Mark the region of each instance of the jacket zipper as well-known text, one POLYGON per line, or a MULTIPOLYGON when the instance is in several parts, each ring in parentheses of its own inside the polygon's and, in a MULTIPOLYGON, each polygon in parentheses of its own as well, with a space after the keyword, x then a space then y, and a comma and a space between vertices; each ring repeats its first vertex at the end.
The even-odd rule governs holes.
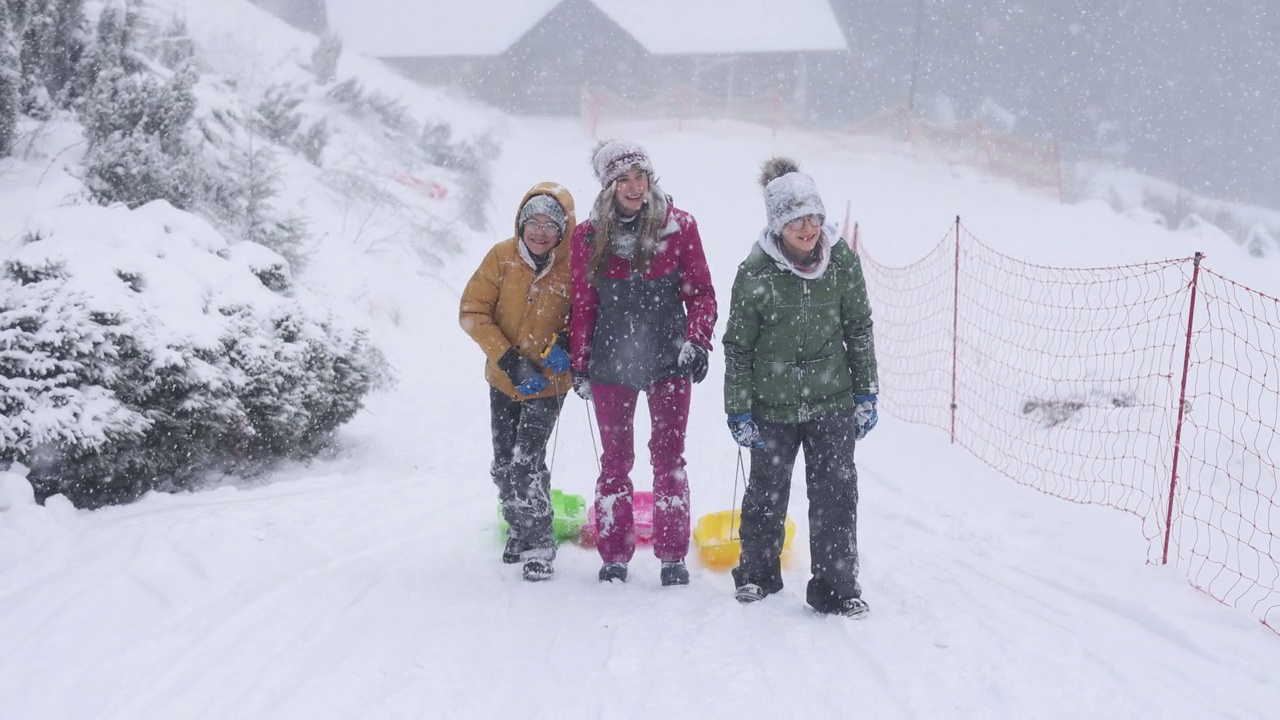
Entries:
MULTIPOLYGON (((806 337, 808 326, 810 310, 810 290, 809 281, 802 279, 802 302, 800 316, 800 333, 797 351, 803 353, 806 346, 806 337)), ((798 411, 798 421, 803 422, 808 420, 810 410, 807 396, 803 395, 804 387, 804 376, 801 362, 797 361, 796 370, 797 389, 800 394, 800 401, 798 411)))

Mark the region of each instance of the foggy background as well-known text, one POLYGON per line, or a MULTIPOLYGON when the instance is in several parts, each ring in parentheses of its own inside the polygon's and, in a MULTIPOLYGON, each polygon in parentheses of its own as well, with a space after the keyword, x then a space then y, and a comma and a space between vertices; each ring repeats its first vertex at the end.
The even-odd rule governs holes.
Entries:
MULTIPOLYGON (((1030 139, 1058 139, 1065 159, 1109 159, 1216 199, 1280 208, 1280 2, 1273 0, 1001 0, 962 2, 938 0, 829 0, 848 41, 849 52, 817 54, 807 68, 809 120, 833 125, 853 122, 879 111, 909 103, 917 117, 946 123, 988 116, 1014 119, 1010 133, 1030 139)), ((255 0, 293 24, 319 33, 327 30, 325 0, 255 0)), ((689 28, 694 35, 714 33, 714 28, 689 28)), ((559 11, 569 10, 568 23, 576 6, 567 0, 559 11)), ((423 27, 423 34, 448 30, 423 27)), ((538 33, 521 42, 539 42, 538 33)))

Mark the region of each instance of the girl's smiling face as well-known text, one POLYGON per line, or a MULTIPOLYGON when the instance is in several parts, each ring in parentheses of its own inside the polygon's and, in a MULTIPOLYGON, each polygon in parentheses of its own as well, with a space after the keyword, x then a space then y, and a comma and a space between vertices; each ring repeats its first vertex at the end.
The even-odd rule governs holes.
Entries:
POLYGON ((561 231, 548 215, 542 214, 535 214, 532 218, 524 223, 521 237, 531 253, 541 257, 558 245, 561 239, 561 231))
POLYGON ((788 222, 783 227, 782 238, 786 248, 794 257, 800 258, 808 256, 815 248, 821 236, 824 217, 820 215, 808 215, 788 222))
POLYGON ((635 216, 640 211, 648 197, 650 186, 650 179, 647 173, 643 170, 634 167, 618 177, 615 183, 614 203, 619 214, 625 217, 635 216))

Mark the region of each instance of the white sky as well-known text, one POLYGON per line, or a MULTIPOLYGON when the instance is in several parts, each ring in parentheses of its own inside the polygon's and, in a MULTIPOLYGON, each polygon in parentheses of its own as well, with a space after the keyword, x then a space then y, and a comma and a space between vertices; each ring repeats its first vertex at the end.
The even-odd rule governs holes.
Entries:
MULTIPOLYGON (((1280 704, 1280 636, 1190 587, 1176 570, 1145 565, 1146 546, 1135 518, 1106 508, 1077 506, 1021 487, 949 444, 941 433, 887 418, 858 449, 863 585, 873 613, 861 622, 812 616, 803 606, 807 506, 799 469, 790 513, 800 527, 783 594, 748 608, 734 603, 730 577, 692 562, 692 586, 662 590, 656 560, 641 548, 626 586, 600 586, 593 550, 562 545, 555 580, 533 586, 500 561, 481 353, 456 325, 458 291, 491 243, 502 238, 524 190, 543 179, 562 182, 585 207, 598 189, 585 158, 593 143, 576 121, 503 118, 412 87, 370 63, 346 56, 342 71, 404 97, 412 111, 442 113, 460 133, 493 127, 505 147, 497 164, 489 234, 467 235, 465 251, 442 268, 419 265, 400 226, 324 181, 351 172, 400 192, 390 177, 407 170, 402 157, 344 122, 336 128, 324 171, 289 162, 286 201, 308 214, 322 241, 304 280, 314 292, 367 324, 400 373, 399 389, 377 395, 342 435, 343 452, 256 483, 196 494, 149 497, 134 505, 86 513, 55 500, 42 508, 23 501, 17 476, 1 473, 0 554, 0 717, 481 717, 520 712, 531 716, 1032 717, 1269 717, 1280 704)), ((720 123, 607 127, 645 144, 668 192, 698 219, 725 321, 730 283, 764 219, 756 168, 772 152, 792 154, 814 176, 833 215, 850 199, 868 251, 884 262, 905 265, 935 246, 957 213, 981 240, 1014 257, 1050 265, 1095 266, 1209 252, 1213 269, 1275 295, 1274 261, 1259 262, 1234 245, 1204 247, 1205 240, 1116 214, 1102 202, 1067 207, 963 168, 921 161, 896 144, 720 123)), ((209 58, 248 87, 305 79, 311 43, 241 1, 153 0, 156 8, 186 13, 196 42, 219 45, 209 58)), ((708 380, 694 390, 688 455, 694 517, 734 504, 736 447, 728 437, 721 408, 719 340, 708 380)), ((77 192, 60 151, 78 139, 51 133, 31 160, 0 163, 0 242, 77 192)), ((555 441, 554 486, 589 496, 596 470, 583 404, 570 398, 555 441)), ((644 411, 637 429, 636 486, 649 488, 644 411)), ((164 219, 152 217, 112 226, 155 228, 164 219)), ((454 209, 420 197, 422 212, 446 213, 454 209)))
POLYGON ((406 2, 402 0, 327 0, 327 16, 331 30, 341 36, 347 48, 379 57, 438 56, 471 55, 479 56, 496 55, 505 51, 562 0, 472 0, 461 2, 406 2))

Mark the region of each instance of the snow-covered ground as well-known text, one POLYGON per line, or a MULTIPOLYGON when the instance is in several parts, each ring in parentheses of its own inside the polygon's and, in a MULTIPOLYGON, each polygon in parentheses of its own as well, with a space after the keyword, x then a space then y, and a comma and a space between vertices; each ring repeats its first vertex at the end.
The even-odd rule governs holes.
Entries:
MULTIPOLYGON (((366 321, 401 379, 345 429, 337 456, 280 472, 268 482, 184 495, 152 495, 131 506, 82 513, 57 497, 42 507, 23 501, 16 476, 0 474, 0 496, 13 506, 0 513, 0 718, 270 717, 702 716, 1017 717, 1270 717, 1280 708, 1280 638, 1247 616, 1197 592, 1173 569, 1145 565, 1146 544, 1132 516, 1045 497, 999 476, 933 431, 886 418, 858 449, 863 586, 873 612, 863 621, 814 616, 802 604, 807 562, 803 471, 798 467, 791 515, 800 527, 781 595, 750 607, 736 604, 729 575, 693 563, 689 588, 660 589, 657 561, 641 548, 626 586, 599 585, 595 551, 564 544, 551 583, 525 584, 517 567, 501 565, 481 354, 456 324, 457 293, 489 245, 506 235, 523 190, 541 180, 557 180, 573 190, 583 215, 597 189, 587 159, 593 142, 575 121, 503 118, 458 103, 447 108, 453 122, 497 127, 505 150, 496 167, 490 238, 473 242, 443 268, 415 267, 404 254, 356 253, 350 231, 334 225, 302 281, 366 321)), ((724 314, 733 273, 765 218, 755 172, 774 151, 792 154, 815 176, 833 216, 851 202, 868 253, 891 265, 915 260, 945 235, 956 213, 982 241, 1012 256, 1044 264, 1099 265, 1208 252, 1207 264, 1227 276, 1277 296, 1274 262, 1116 215, 1102 203, 1066 207, 970 172, 917 160, 897 145, 871 140, 851 142, 730 123, 691 123, 681 131, 649 124, 607 128, 646 144, 666 190, 698 219, 724 314)), ((718 351, 708 380, 694 390, 688 455, 694 517, 734 504, 736 449, 723 424, 718 351)), ((571 396, 555 439, 553 485, 590 496, 597 468, 584 405, 571 396)), ((186 8, 193 30, 250 33, 259 47, 288 47, 303 37, 270 23, 238 20, 194 0, 157 0, 156 5, 186 8)), ((643 409, 638 422, 636 486, 648 487, 643 409)), ((382 79, 377 70, 348 59, 342 72, 382 79)), ((318 201, 314 217, 335 218, 338 210, 318 201)))

